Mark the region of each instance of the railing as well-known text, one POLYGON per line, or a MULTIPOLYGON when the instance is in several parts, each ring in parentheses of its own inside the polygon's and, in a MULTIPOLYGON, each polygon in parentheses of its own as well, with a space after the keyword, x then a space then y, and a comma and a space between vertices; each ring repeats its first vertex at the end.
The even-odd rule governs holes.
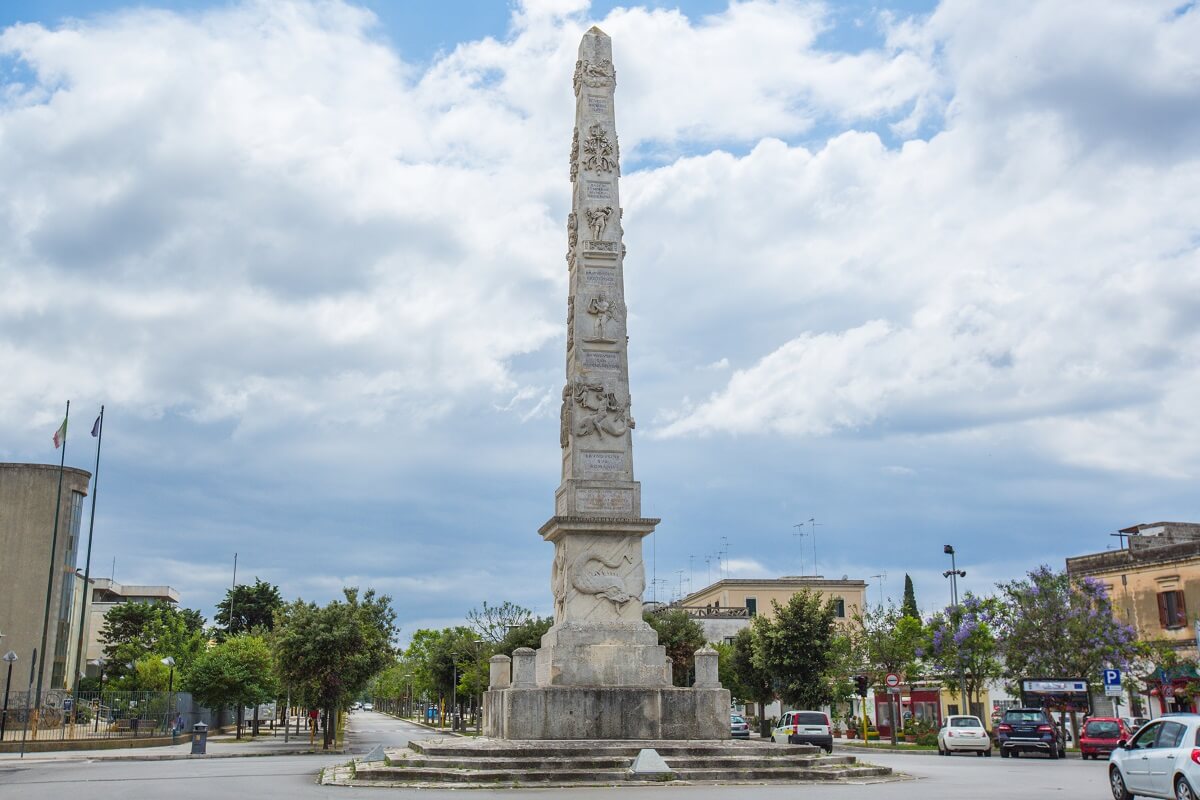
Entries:
POLYGON ((691 618, 698 619, 746 619, 750 617, 749 609, 742 607, 704 606, 666 606, 661 610, 668 611, 681 610, 691 618))
POLYGON ((7 712, 0 712, 0 741, 7 743, 24 741, 54 741, 123 738, 131 739, 170 736, 172 731, 189 730, 193 713, 180 711, 186 706, 191 708, 190 696, 182 693, 122 691, 100 692, 80 692, 77 697, 64 690, 42 691, 40 703, 36 702, 35 693, 14 691, 9 693, 7 712))

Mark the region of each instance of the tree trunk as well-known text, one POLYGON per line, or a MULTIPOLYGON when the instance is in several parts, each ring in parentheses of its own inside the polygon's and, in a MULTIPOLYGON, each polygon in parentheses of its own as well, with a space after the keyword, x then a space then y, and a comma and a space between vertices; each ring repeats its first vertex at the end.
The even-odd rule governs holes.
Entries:
POLYGON ((251 734, 253 738, 259 736, 259 704, 255 703, 252 721, 252 730, 251 734))
POLYGON ((239 741, 242 737, 242 730, 244 714, 244 709, 239 700, 236 712, 235 720, 236 722, 236 737, 239 741))

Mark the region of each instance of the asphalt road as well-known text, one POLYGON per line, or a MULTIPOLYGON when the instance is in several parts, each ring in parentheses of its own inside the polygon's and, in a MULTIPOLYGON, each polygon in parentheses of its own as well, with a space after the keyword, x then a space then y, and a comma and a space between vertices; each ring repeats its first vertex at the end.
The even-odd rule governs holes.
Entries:
MULTIPOLYGON (((210 800, 224 796, 295 800, 312 798, 399 797, 426 800, 462 800, 464 792, 367 788, 317 787, 314 776, 323 765, 347 761, 347 756, 311 755, 168 761, 108 761, 62 760, 23 764, 0 762, 0 800, 52 800, 73 796, 97 800, 210 800)), ((951 800, 1025 797, 1070 800, 1104 800, 1109 797, 1104 763, 1078 760, 1010 759, 872 753, 869 760, 912 775, 914 780, 872 785, 815 785, 783 788, 776 786, 671 786, 625 789, 604 789, 471 791, 470 798, 550 798, 568 794, 581 800, 619 795, 624 800, 663 800, 663 792, 693 800, 732 798, 739 800, 778 800, 781 794, 840 800, 951 800)), ((430 736, 429 730, 372 712, 355 712, 348 729, 350 749, 358 754, 378 745, 401 747, 410 739, 430 736)))

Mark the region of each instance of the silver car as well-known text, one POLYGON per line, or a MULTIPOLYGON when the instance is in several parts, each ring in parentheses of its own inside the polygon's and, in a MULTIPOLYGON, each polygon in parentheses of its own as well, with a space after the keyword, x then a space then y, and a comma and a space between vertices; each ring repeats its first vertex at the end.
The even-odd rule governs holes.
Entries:
POLYGON ((1128 741, 1113 751, 1110 756, 1109 779, 1114 800, 1131 800, 1133 795, 1181 800, 1197 800, 1200 781, 1200 714, 1175 714, 1154 720, 1144 726, 1128 741))

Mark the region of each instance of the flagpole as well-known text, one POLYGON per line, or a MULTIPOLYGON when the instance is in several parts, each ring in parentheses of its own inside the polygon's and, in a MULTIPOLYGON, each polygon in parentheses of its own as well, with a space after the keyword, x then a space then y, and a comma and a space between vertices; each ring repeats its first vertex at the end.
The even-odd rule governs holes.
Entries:
MULTIPOLYGON (((44 671, 46 660, 48 629, 55 568, 55 559, 61 504, 61 494, 66 448, 66 432, 64 429, 57 494, 55 508, 54 526, 50 550, 49 567, 41 642, 39 650, 43 657, 42 662, 37 671, 35 709, 40 709, 41 695, 44 671)), ((64 427, 68 425, 70 401, 68 400, 66 406, 66 413, 64 419, 64 427)))
POLYGON ((84 633, 87 626, 87 606, 90 593, 89 585, 96 501, 103 427, 104 407, 102 404, 97 424, 97 443, 95 465, 92 481, 93 481, 88 539, 85 564, 83 596, 80 612, 79 632, 72 684, 74 697, 72 709, 72 717, 76 717, 78 702, 78 688, 83 651, 84 633))

